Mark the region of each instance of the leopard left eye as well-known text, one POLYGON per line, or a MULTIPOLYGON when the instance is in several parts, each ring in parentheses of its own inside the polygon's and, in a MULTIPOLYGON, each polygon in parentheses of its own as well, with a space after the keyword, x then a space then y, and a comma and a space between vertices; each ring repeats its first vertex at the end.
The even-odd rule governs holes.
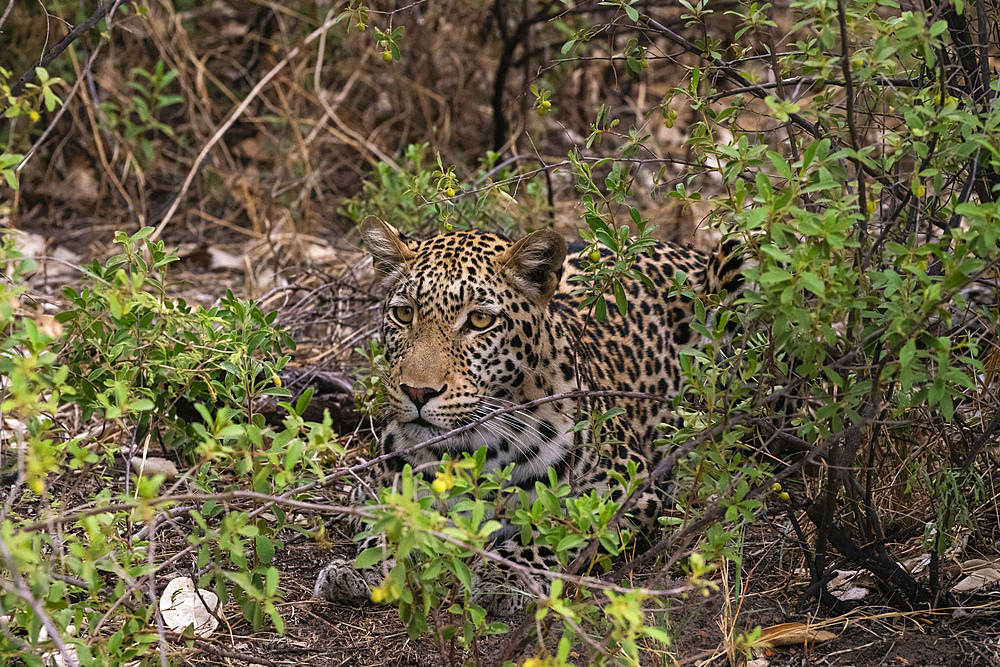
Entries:
POLYGON ((471 311, 468 316, 468 322, 470 327, 475 330, 484 330, 490 327, 497 319, 496 315, 479 311, 471 311))

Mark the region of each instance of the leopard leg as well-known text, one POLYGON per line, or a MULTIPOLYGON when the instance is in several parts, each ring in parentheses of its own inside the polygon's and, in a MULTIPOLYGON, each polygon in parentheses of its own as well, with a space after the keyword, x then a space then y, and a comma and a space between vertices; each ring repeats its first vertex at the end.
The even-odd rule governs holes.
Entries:
MULTIPOLYGON (((371 567, 360 569, 355 569, 355 561, 354 557, 336 556, 327 563, 319 573, 314 588, 313 597, 341 603, 359 604, 369 600, 372 589, 380 585, 385 579, 387 573, 393 566, 393 560, 389 559, 371 567)), ((372 546, 378 546, 382 541, 381 536, 371 536, 358 545, 357 554, 372 546)))

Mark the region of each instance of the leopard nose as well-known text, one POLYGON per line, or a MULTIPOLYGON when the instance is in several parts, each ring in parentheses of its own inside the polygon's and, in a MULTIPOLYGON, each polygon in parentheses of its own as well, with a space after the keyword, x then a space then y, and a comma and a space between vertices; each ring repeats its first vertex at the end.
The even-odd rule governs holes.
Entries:
POLYGON ((442 386, 439 390, 426 387, 413 387, 402 383, 400 387, 409 397, 419 411, 431 399, 442 394, 446 390, 447 385, 442 386))

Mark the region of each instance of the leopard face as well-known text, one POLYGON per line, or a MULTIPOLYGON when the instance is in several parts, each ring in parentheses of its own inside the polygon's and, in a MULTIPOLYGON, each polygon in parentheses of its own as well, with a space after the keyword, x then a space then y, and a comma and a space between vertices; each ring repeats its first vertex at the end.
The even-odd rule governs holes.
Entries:
MULTIPOLYGON (((537 382, 541 356, 552 355, 553 338, 545 330, 549 302, 562 274, 566 249, 565 240, 551 232, 536 233, 515 244, 483 232, 462 232, 408 245, 390 227, 374 224, 364 229, 367 246, 385 251, 376 255, 376 268, 387 291, 380 328, 386 359, 385 377, 388 402, 383 418, 382 448, 396 453, 471 423, 497 409, 531 400, 552 387, 537 382)), ((527 413, 508 414, 405 458, 414 464, 439 460, 445 451, 454 455, 487 446, 489 469, 515 461, 525 474, 531 469, 540 474, 561 457, 543 454, 541 447, 521 446, 526 441, 550 443, 561 436, 552 420, 527 413)))

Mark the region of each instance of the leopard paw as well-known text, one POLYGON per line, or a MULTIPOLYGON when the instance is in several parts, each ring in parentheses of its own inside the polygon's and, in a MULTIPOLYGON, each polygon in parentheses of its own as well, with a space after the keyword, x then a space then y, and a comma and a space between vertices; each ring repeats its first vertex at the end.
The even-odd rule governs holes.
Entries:
POLYGON ((322 569, 317 578, 313 593, 313 597, 341 603, 357 604, 369 600, 372 588, 376 587, 381 581, 379 573, 373 570, 359 570, 355 568, 353 559, 338 557, 330 562, 322 569))

